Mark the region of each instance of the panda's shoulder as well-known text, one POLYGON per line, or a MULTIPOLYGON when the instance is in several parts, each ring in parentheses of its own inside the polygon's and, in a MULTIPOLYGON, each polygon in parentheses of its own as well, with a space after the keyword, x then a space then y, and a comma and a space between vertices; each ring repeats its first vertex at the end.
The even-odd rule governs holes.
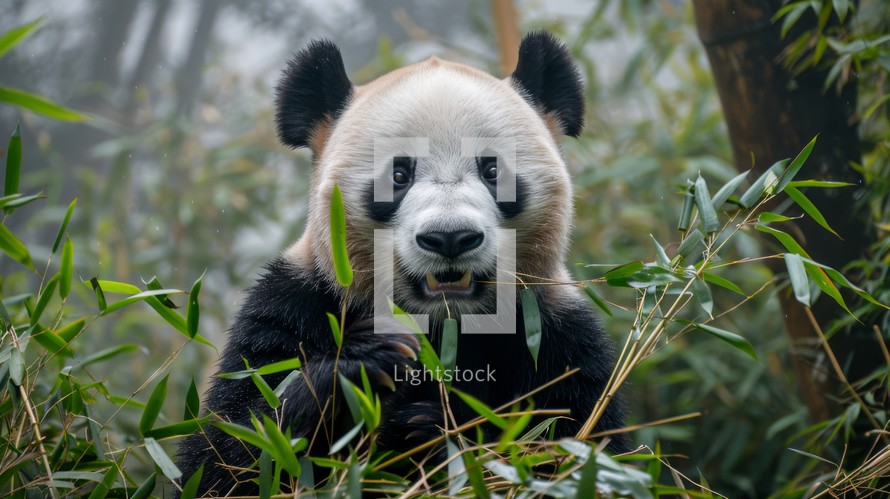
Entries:
POLYGON ((279 256, 265 265, 263 272, 256 282, 248 291, 243 305, 237 316, 234 330, 237 334, 239 330, 244 334, 252 334, 264 331, 305 331, 313 329, 325 320, 326 312, 337 309, 338 298, 314 268, 299 265, 285 256, 279 256))

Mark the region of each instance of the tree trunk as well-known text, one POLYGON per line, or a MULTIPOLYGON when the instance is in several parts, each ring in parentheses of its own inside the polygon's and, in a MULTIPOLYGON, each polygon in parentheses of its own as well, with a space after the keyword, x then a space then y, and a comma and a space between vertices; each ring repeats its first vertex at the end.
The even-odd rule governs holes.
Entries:
POLYGON ((124 118, 131 118, 138 101, 137 88, 142 87, 141 90, 146 93, 151 91, 152 87, 150 83, 161 52, 160 42, 163 29, 166 23, 172 0, 157 0, 154 6, 155 10, 153 14, 148 33, 145 38, 140 57, 129 79, 129 84, 125 90, 124 118))
POLYGON ((518 60, 518 51, 520 43, 520 33, 518 23, 518 18, 515 7, 512 0, 491 0, 492 16, 498 38, 498 42, 499 48, 502 72, 505 77, 510 74, 515 70, 518 60))
MULTIPOLYGON (((819 135, 815 148, 798 178, 814 178, 855 183, 856 187, 808 190, 807 195, 822 212, 828 222, 840 235, 840 240, 807 217, 798 221, 792 233, 816 261, 838 269, 863 255, 870 241, 867 213, 855 208, 864 188, 862 178, 849 164, 860 162, 860 145, 855 121, 856 85, 849 82, 839 93, 832 90, 823 93, 826 72, 810 69, 795 77, 781 66, 782 53, 796 36, 815 25, 815 19, 802 18, 784 41, 780 35, 780 25, 770 21, 782 2, 774 0, 693 0, 699 36, 705 46, 724 112, 737 168, 745 171, 755 159, 753 179, 777 160, 793 157, 815 136, 819 135)), ((840 388, 820 346, 819 338, 803 309, 787 288, 779 294, 786 327, 792 342, 792 360, 805 402, 814 421, 824 421, 836 413, 831 394, 840 394, 840 388)), ((853 379, 875 368, 880 358, 871 359, 868 354, 877 350, 872 346, 856 349, 859 340, 874 341, 870 332, 858 335, 836 335, 830 343, 842 366, 851 366, 848 378, 853 379)), ((846 313, 829 298, 822 296, 811 308, 822 328, 846 313)))
POLYGON ((195 102, 200 94, 201 85, 203 80, 202 76, 207 53, 212 37, 214 27, 224 0, 202 0, 199 17, 189 51, 184 63, 177 73, 176 87, 177 93, 177 108, 184 117, 189 116, 195 102))

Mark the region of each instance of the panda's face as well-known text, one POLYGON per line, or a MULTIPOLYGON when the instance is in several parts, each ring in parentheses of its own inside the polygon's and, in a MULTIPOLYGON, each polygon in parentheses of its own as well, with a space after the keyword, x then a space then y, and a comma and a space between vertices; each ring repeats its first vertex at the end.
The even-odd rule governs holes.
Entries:
MULTIPOLYGON (((351 297, 371 303, 375 289, 375 270, 392 265, 391 290, 395 303, 410 312, 441 314, 446 308, 452 313, 492 311, 496 297, 494 282, 499 263, 520 276, 560 278, 571 217, 571 187, 556 137, 566 130, 565 117, 548 111, 545 99, 529 102, 534 93, 513 77, 503 80, 466 66, 433 59, 392 72, 362 87, 352 88, 336 115, 325 114, 302 140, 316 151, 316 162, 308 232, 292 252, 304 254, 310 244, 315 265, 332 277, 329 236, 330 199, 335 185, 341 189, 347 214, 347 248, 356 277, 351 297), (515 231, 515 247, 507 248, 503 241, 504 229, 515 231)), ((292 88, 279 86, 279 130, 287 143, 298 142, 287 135, 282 98, 292 88)))

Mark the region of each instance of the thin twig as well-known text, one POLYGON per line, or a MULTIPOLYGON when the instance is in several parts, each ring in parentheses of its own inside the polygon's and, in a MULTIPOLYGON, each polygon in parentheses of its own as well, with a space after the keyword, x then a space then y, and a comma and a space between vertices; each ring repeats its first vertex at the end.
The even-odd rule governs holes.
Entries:
POLYGON ((854 399, 875 429, 880 430, 884 428, 875 420, 868 407, 847 379, 832 350, 821 328, 811 310, 809 306, 803 306, 805 312, 813 328, 817 333, 821 341, 823 347, 835 372, 836 376, 840 379, 844 386, 854 399))

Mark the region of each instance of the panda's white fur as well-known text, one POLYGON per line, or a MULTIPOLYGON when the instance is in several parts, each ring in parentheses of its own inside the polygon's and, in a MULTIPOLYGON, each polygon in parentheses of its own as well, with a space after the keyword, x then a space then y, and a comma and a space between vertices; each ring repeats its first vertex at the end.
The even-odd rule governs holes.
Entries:
MULTIPOLYGON (((534 395, 537 408, 569 409, 570 417, 558 421, 552 430, 558 438, 575 435, 607 383, 613 364, 612 348, 577 287, 563 284, 571 278, 564 264, 572 218, 572 189, 559 144, 561 135, 578 136, 583 124, 583 95, 580 77, 565 47, 548 33, 533 33, 522 40, 516 72, 501 80, 469 66, 432 59, 394 71, 357 88, 347 78, 338 49, 330 42, 313 42, 291 60, 277 89, 277 125, 282 142, 293 147, 311 147, 314 159, 307 226, 301 239, 272 262, 249 293, 231 328, 218 372, 241 371, 247 361, 253 368, 298 357, 302 373, 284 389, 275 417, 292 435, 310 438, 310 451, 322 453, 353 424, 339 393, 335 372, 361 385, 364 372, 383 403, 382 420, 375 434, 380 446, 392 449, 410 448, 438 436, 446 424, 438 383, 395 384, 396 376, 408 366, 416 367, 419 342, 401 323, 382 321, 390 334, 375 334, 378 325, 374 307, 375 229, 393 231, 394 302, 409 312, 430 314, 430 341, 436 346, 444 314, 489 313, 507 304, 515 310, 516 335, 459 334, 456 363, 462 368, 498 372, 488 381, 454 380, 454 386, 495 408, 577 367, 577 374, 534 395), (526 346, 522 302, 497 292, 488 280, 506 257, 520 284, 551 284, 530 287, 539 307, 542 340, 536 362, 526 346), (335 184, 341 190, 346 214, 347 251, 356 277, 347 292, 337 283, 333 268, 330 229, 331 200, 335 184), (376 139, 428 138, 428 155, 408 149, 375 158, 376 139), (469 235, 459 252, 441 251, 428 238, 436 234, 469 235), (504 229, 515 230, 515 255, 497 248, 504 229), (341 345, 334 341, 327 316, 345 317, 341 345), (500 200, 502 174, 515 179, 515 197, 500 200), (374 198, 375 182, 394 190, 391 202, 374 198), (398 163, 409 182, 380 174, 398 163), (466 158, 463 139, 482 139, 466 158), (515 145, 515 159, 502 156, 502 144, 515 145)), ((251 468, 257 461, 257 450, 210 425, 181 443, 178 463, 185 479, 204 465, 199 493, 256 495, 251 468)), ((272 411, 252 380, 215 377, 207 393, 205 407, 217 417, 250 427, 253 415, 272 411)), ((596 429, 607 430, 624 426, 620 398, 612 400, 596 429)), ((477 415, 470 407, 453 398, 448 406, 458 424, 477 415)), ((629 449, 628 439, 615 434, 608 448, 617 451, 629 449)), ((265 376, 268 385, 276 386, 288 373, 265 376)))
MULTIPOLYGON (((375 174, 374 139, 382 137, 429 137, 429 155, 419 163, 416 179, 399 208, 394 223, 396 266, 394 302, 409 310, 426 313, 441 311, 442 300, 414 304, 407 289, 406 278, 422 279, 425 274, 458 267, 478 273, 494 271, 496 228, 516 229, 516 272, 548 280, 566 281, 568 275, 563 266, 572 217, 571 186, 553 126, 520 95, 510 79, 499 79, 469 66, 433 58, 396 71, 355 89, 355 96, 332 129, 323 132, 327 139, 314 151, 317 159, 310 197, 309 221, 303 238, 286 252, 286 257, 302 266, 316 264, 334 289, 338 289, 333 270, 329 231, 330 202, 335 184, 341 189, 347 212, 348 250, 356 274, 351 297, 370 303, 373 291, 373 230, 387 226, 370 220, 362 208, 375 174), (528 187, 526 206, 517 217, 506 219, 499 211, 491 194, 482 182, 472 158, 461 156, 461 138, 514 138, 516 147, 516 171, 528 187), (417 247, 416 234, 436 229, 481 231, 485 235, 483 245, 466 255, 458 265, 417 247)), ((456 301, 456 312, 478 311, 472 300, 456 301)), ((573 288, 559 288, 572 293, 573 288)))

